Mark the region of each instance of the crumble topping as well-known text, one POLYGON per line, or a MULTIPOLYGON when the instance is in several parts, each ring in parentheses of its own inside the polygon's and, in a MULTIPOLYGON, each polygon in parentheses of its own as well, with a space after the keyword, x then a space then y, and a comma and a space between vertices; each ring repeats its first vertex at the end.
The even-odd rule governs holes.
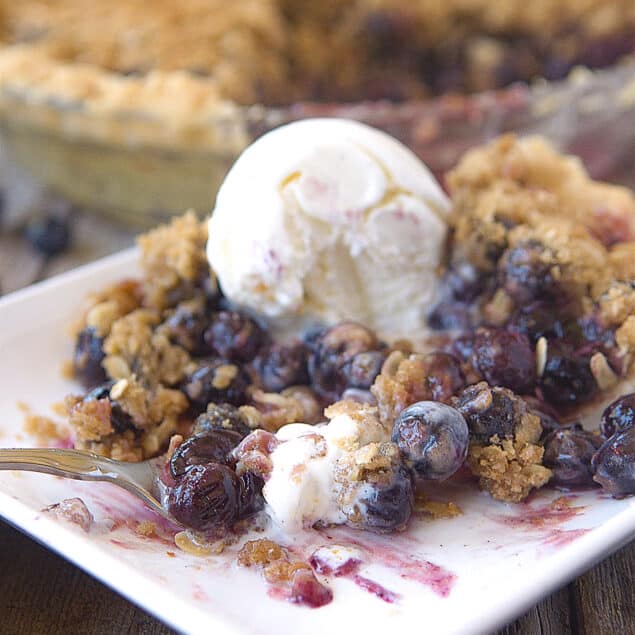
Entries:
MULTIPOLYGON (((451 268, 468 261, 484 281, 485 289, 498 285, 493 295, 484 292, 480 314, 492 325, 506 326, 515 319, 537 322, 529 313, 550 310, 575 316, 583 329, 595 321, 598 332, 602 328, 612 330, 625 367, 612 370, 626 372, 634 347, 631 319, 635 305, 634 275, 635 197, 625 188, 593 181, 577 158, 558 154, 544 139, 531 137, 522 139, 507 134, 486 146, 469 151, 448 176, 448 184, 454 205, 453 238, 451 268)), ((596 377, 598 360, 590 371, 596 377)), ((472 319, 464 312, 463 323, 472 319)), ((601 381, 605 383, 608 374, 603 372, 601 381)), ((442 320, 443 314, 437 312, 437 321, 442 320)), ((549 341, 549 351, 557 352, 549 341)), ((599 335, 593 346, 600 346, 599 335)), ((611 347, 607 339, 602 346, 611 347)))
POLYGON ((298 568, 311 569, 307 563, 297 561, 293 562, 289 559, 286 550, 276 543, 268 539, 261 539, 246 542, 241 549, 238 555, 238 563, 242 566, 246 567, 255 566, 262 568, 265 576, 270 582, 281 581, 288 581, 298 568))
POLYGON ((58 421, 50 417, 38 414, 32 413, 27 409, 24 420, 23 428, 26 433, 34 438, 40 443, 47 445, 61 440, 68 441, 70 432, 66 423, 58 421))
POLYGON ((254 389, 251 393, 252 406, 258 413, 258 426, 271 432, 275 432, 284 425, 305 420, 305 409, 302 402, 295 397, 272 392, 267 393, 259 389, 254 389))
POLYGON ((400 412, 413 403, 424 400, 446 401, 465 384, 465 378, 454 357, 440 353, 433 353, 426 355, 415 353, 407 354, 401 351, 395 350, 389 355, 370 389, 377 401, 379 417, 384 425, 390 426, 400 412))
MULTIPOLYGON (((188 292, 194 296, 194 286, 201 283, 208 285, 208 289, 215 289, 216 281, 209 269, 205 252, 207 237, 207 225, 199 220, 191 210, 183 216, 174 219, 169 225, 161 226, 139 237, 138 242, 141 253, 140 263, 144 274, 143 285, 146 305, 162 310, 177 303, 170 294, 188 292)), ((182 296, 181 300, 188 299, 182 296)))
POLYGON ((474 474, 478 476, 481 488, 488 492, 496 499, 508 502, 519 502, 526 498, 532 489, 541 487, 547 483, 551 476, 551 471, 541 464, 543 456, 544 449, 538 445, 528 443, 524 444, 516 443, 508 439, 500 440, 493 438, 491 444, 486 446, 478 445, 471 446, 468 455, 468 463, 474 474))
POLYGON ((104 342, 103 348, 106 355, 102 363, 111 379, 123 379, 136 375, 142 380, 151 384, 162 383, 169 385, 175 385, 183 378, 191 362, 189 355, 183 348, 172 344, 168 339, 157 327, 161 319, 159 311, 144 309, 137 309, 119 319, 113 324, 109 334, 104 342))
POLYGON ((87 6, 85 0, 68 0, 44 3, 27 0, 3 8, 8 20, 3 23, 3 39, 62 62, 73 62, 133 76, 150 72, 189 71, 193 76, 202 74, 217 94, 246 104, 273 98, 285 71, 286 61, 281 54, 285 41, 284 27, 273 2, 266 0, 238 0, 229 6, 221 0, 189 0, 175 4, 169 0, 157 0, 149 5, 141 0, 118 1, 105 6, 87 6))
POLYGON ((156 524, 151 521, 142 521, 137 524, 135 528, 135 533, 142 536, 146 537, 150 537, 156 535, 156 524))
POLYGON ((422 355, 414 354, 407 356, 399 351, 393 351, 385 361, 380 374, 371 388, 371 392, 377 400, 380 419, 387 424, 393 421, 400 411, 412 403, 425 399, 427 395, 425 380, 426 374, 422 355))
MULTIPOLYGON (((617 281, 612 283, 604 295, 600 298, 599 303, 600 314, 603 320, 610 326, 620 325, 627 320, 629 316, 635 314, 635 284, 632 282, 625 282, 617 281)), ((635 275, 627 279, 635 280, 635 275)))
POLYGON ((112 284, 97 292, 88 295, 85 301, 81 316, 72 327, 71 332, 75 335, 85 328, 93 328, 99 337, 107 336, 114 322, 121 317, 140 307, 142 300, 142 289, 139 281, 128 279, 112 284))
POLYGON ((544 450, 540 443, 543 430, 539 415, 529 409, 526 402, 507 389, 497 387, 491 388, 485 381, 464 390, 452 403, 465 417, 469 427, 471 440, 467 462, 471 470, 479 479, 480 487, 497 499, 510 502, 518 502, 524 499, 532 489, 545 485, 551 477, 551 471, 542 465, 544 450))
POLYGON ((105 394, 102 398, 88 399, 70 396, 66 400, 69 422, 76 434, 75 447, 92 451, 116 459, 134 461, 155 456, 177 430, 180 415, 187 407, 187 401, 184 395, 179 391, 159 386, 154 391, 149 391, 140 385, 136 379, 130 378, 116 383, 111 390, 111 395, 105 394), (117 397, 112 396, 113 389, 117 397))
POLYGON ((620 218, 623 226, 621 242, 632 239, 635 234, 635 197, 625 188, 592 181, 577 158, 560 156, 545 140, 538 138, 518 139, 512 135, 507 135, 488 145, 468 152, 447 178, 455 209, 455 240, 461 254, 485 272, 494 266, 493 257, 508 247, 532 241, 544 246, 543 255, 546 267, 568 292, 577 297, 584 296, 597 300, 624 267, 624 245, 613 247, 615 240, 603 245, 600 232, 606 224, 606 216, 620 218), (618 255, 611 259, 614 248, 618 255))

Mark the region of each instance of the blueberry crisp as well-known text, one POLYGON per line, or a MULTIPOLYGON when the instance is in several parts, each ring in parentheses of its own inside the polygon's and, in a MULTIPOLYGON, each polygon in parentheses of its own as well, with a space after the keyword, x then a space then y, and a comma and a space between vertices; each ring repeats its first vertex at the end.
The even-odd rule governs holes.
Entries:
MULTIPOLYGON (((166 454, 166 506, 175 519, 195 531, 222 537, 265 508, 285 531, 335 524, 381 532, 405 529, 413 512, 417 488, 471 472, 481 489, 500 501, 520 502, 536 487, 602 487, 615 498, 635 494, 635 394, 625 394, 635 354, 635 200, 628 190, 591 180, 575 158, 560 155, 543 139, 506 136, 469 152, 446 177, 451 206, 446 254, 435 305, 429 307, 424 345, 416 332, 411 341, 389 339, 352 320, 281 334, 274 321, 235 304, 225 294, 206 258, 207 226, 191 212, 139 238, 141 278, 117 283, 89 297, 76 329, 73 369, 85 392, 65 399, 76 447, 128 462, 166 454), (597 403, 610 403, 593 430, 583 428, 579 419, 597 403)), ((241 555, 245 564, 266 567, 271 576, 290 576, 298 567, 273 543, 268 547, 253 545, 241 555)))

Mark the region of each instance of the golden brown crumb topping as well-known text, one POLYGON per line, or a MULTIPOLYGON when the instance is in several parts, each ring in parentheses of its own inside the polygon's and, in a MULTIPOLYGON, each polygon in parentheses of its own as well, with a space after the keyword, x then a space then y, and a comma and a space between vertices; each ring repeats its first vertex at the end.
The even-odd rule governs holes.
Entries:
POLYGON ((138 309, 115 321, 104 343, 105 358, 102 364, 112 379, 124 379, 135 375, 144 381, 152 383, 164 383, 168 385, 174 385, 182 379, 191 360, 187 352, 182 348, 171 343, 165 334, 154 328, 160 323, 160 314, 156 311, 145 309, 138 309))
POLYGON ((58 60, 77 62, 128 74, 142 74, 152 70, 170 71, 179 70, 202 74, 225 96, 246 103, 266 99, 279 84, 286 66, 282 51, 285 41, 284 27, 273 2, 266 0, 237 0, 229 4, 221 0, 191 0, 176 2, 169 0, 155 0, 151 3, 135 0, 119 1, 101 5, 81 0, 56 0, 44 3, 33 0, 25 0, 18 3, 6 3, 2 38, 12 43, 24 43, 58 60))
POLYGON ((553 273, 577 295, 588 295, 597 300, 615 277, 619 259, 611 260, 612 244, 629 240, 635 235, 635 197, 625 188, 592 181, 577 158, 560 155, 542 138, 519 139, 508 134, 487 146, 469 151, 447 178, 455 209, 455 240, 463 249, 466 257, 483 269, 491 267, 490 253, 530 240, 536 240, 546 247, 545 258, 549 258, 553 273), (604 229, 611 218, 620 219, 620 235, 607 237, 604 229))
POLYGON ((428 398, 425 379, 427 375, 423 355, 415 354, 407 356, 399 351, 394 351, 385 361, 380 374, 375 381, 370 390, 377 400, 380 420, 387 424, 392 423, 397 415, 407 406, 418 401, 428 398))
POLYGON ((287 396, 277 393, 267 393, 259 389, 252 389, 251 396, 253 407, 259 412, 259 420, 258 425, 268 431, 274 432, 286 424, 298 422, 304 422, 304 409, 301 401, 291 396, 287 396))
POLYGON ((86 0, 71 0, 4 2, 0 4, 0 38, 12 46, 4 68, 29 86, 98 103, 103 107, 147 106, 162 101, 166 110, 180 108, 165 95, 175 92, 192 94, 182 101, 193 111, 213 112, 212 103, 230 99, 242 104, 283 103, 311 99, 413 98, 451 90, 481 90, 554 73, 562 77, 577 63, 599 66, 609 64, 633 49, 629 36, 635 16, 631 0, 544 0, 540 2, 468 0, 439 1, 421 0, 338 0, 308 4, 297 0, 182 0, 177 3, 167 0, 118 0, 99 7, 86 0), (594 51, 609 40, 609 45, 600 58, 594 51), (111 72, 121 74, 126 81, 111 82, 111 72))
POLYGON ((46 445, 56 441, 64 440, 69 441, 69 431, 67 425, 49 417, 42 415, 27 412, 24 421, 24 431, 29 435, 36 439, 38 442, 46 445))
MULTIPOLYGON (((138 242, 141 252, 141 266, 144 276, 145 305, 161 309, 175 304, 174 298, 169 295, 185 282, 193 285, 202 278, 211 277, 205 253, 207 237, 207 224, 198 219, 193 212, 188 212, 184 216, 174 219, 171 224, 159 227, 139 237, 138 242)), ((209 281, 209 285, 216 286, 213 276, 209 281)))
POLYGON ((87 327, 92 327, 100 337, 105 337, 109 333, 114 321, 127 314, 140 306, 142 302, 142 289, 139 281, 128 279, 110 285, 99 291, 91 294, 86 298, 80 319, 73 326, 72 330, 74 334, 87 327))
POLYGON ((311 567, 307 563, 289 558, 287 551, 274 542, 268 539, 262 539, 245 542, 238 555, 238 563, 245 567, 255 566, 261 569, 266 580, 271 583, 282 582, 290 582, 297 571, 302 569, 311 571, 311 567))
POLYGON ((187 409, 187 399, 180 391, 159 386, 152 390, 145 388, 133 377, 117 382, 110 390, 110 394, 100 398, 86 399, 71 396, 66 399, 69 421, 76 433, 75 446, 79 449, 86 449, 113 458, 136 461, 154 456, 167 444, 170 438, 178 429, 179 415, 187 409))
POLYGON ((532 489, 541 487, 547 483, 551 477, 551 471, 545 467, 541 463, 544 450, 541 446, 533 444, 517 444, 508 439, 498 443, 493 443, 487 446, 475 445, 471 446, 468 456, 468 463, 474 474, 478 476, 481 488, 487 491, 496 499, 508 502, 519 502, 526 498, 532 489))
MULTIPOLYGON (((581 302, 583 311, 597 304, 608 326, 619 327, 632 312, 635 303, 632 283, 634 270, 635 196, 625 188, 593 181, 577 158, 558 154, 543 138, 523 138, 507 135, 486 146, 469 151, 447 178, 454 206, 454 237, 456 258, 470 260, 481 272, 493 271, 498 255, 509 247, 533 243, 541 246, 541 257, 546 270, 569 298, 581 302)), ((627 349, 632 345, 627 326, 620 334, 621 345, 627 349)))
POLYGON ((395 349, 386 359, 370 390, 376 400, 380 419, 384 425, 390 428, 397 415, 406 407, 418 401, 429 400, 447 402, 456 391, 465 385, 465 378, 456 358, 441 352, 436 352, 424 355, 416 353, 409 354, 395 349))
POLYGON ((544 449, 540 443, 543 430, 540 417, 528 407, 527 403, 508 389, 490 386, 484 381, 467 388, 453 400, 453 404, 465 417, 470 433, 470 442, 467 463, 472 472, 479 478, 479 486, 497 499, 512 502, 518 502, 526 497, 532 489, 546 484, 551 476, 551 471, 542 465, 544 449))

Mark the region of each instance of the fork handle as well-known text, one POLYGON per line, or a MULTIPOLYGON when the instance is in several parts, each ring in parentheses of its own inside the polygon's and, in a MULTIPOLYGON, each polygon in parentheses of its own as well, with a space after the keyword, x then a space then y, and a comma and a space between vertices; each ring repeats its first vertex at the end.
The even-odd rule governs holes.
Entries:
POLYGON ((116 461, 87 451, 46 448, 0 448, 0 470, 22 470, 38 472, 77 480, 92 481, 106 481, 121 487, 141 499, 152 509, 165 517, 169 518, 159 499, 161 495, 157 491, 157 478, 149 462, 127 463, 116 461))
POLYGON ((39 472, 78 480, 101 481, 117 481, 120 477, 116 463, 109 459, 92 453, 77 450, 29 448, 0 448, 0 470, 23 470, 39 472))

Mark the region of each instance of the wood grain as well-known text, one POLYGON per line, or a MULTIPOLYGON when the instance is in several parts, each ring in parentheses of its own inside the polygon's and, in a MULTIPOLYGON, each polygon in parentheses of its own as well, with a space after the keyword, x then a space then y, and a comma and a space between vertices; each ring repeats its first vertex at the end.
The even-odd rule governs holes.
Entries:
POLYGON ((174 632, 80 570, 4 523, 0 523, 0 622, 0 633, 7 635, 29 634, 38 635, 104 635, 121 633, 151 635, 167 635, 174 632))
POLYGON ((568 635, 572 633, 571 622, 571 613, 569 597, 569 589, 565 587, 544 600, 514 622, 500 631, 500 635, 527 635, 531 634, 558 635, 568 635))

